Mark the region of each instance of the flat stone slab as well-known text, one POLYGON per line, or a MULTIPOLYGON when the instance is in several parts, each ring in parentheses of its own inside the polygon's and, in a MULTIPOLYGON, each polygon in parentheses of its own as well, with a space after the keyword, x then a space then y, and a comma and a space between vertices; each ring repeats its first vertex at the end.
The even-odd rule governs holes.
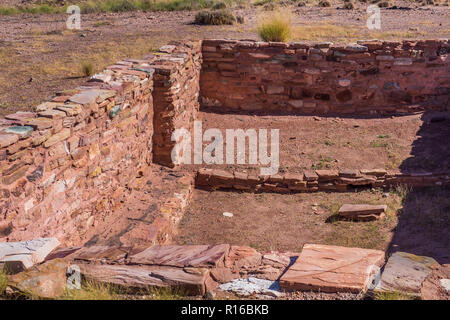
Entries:
POLYGON ((373 220, 378 219, 383 217, 385 212, 387 208, 387 205, 380 205, 358 204, 344 204, 339 210, 338 214, 340 217, 353 219, 368 220, 373 220))
POLYGON ((205 282, 208 275, 208 270, 204 269, 167 267, 163 266, 141 266, 119 265, 79 264, 81 273, 87 278, 95 281, 112 284, 131 289, 136 288, 167 287, 181 289, 182 292, 191 295, 203 295, 205 292, 205 282))
POLYGON ((57 247, 61 243, 55 238, 40 238, 21 242, 6 242, 0 243, 0 263, 4 263, 8 270, 15 272, 21 271, 29 268, 36 264, 43 262, 49 253, 57 247))
POLYGON ((220 285, 219 288, 220 290, 232 292, 238 295, 243 296, 249 296, 255 294, 259 294, 271 296, 275 297, 279 297, 284 295, 284 293, 280 291, 280 287, 278 281, 273 281, 261 279, 253 277, 250 277, 246 279, 236 279, 224 284, 220 285))
POLYGON ((82 260, 92 262, 123 262, 123 261, 131 250, 131 247, 107 246, 99 245, 95 245, 97 246, 84 247, 74 253, 71 257, 75 260, 82 260))
POLYGON ((397 252, 392 254, 387 263, 381 276, 381 278, 374 290, 384 292, 398 292, 416 296, 420 296, 422 285, 427 276, 431 274, 433 266, 434 268, 440 265, 432 258, 423 256, 419 256, 403 252, 397 252))
POLYGON ((175 245, 159 245, 153 246, 137 254, 131 256, 129 260, 129 264, 157 265, 162 266, 185 267, 211 267, 222 266, 224 262, 224 257, 228 254, 230 247, 228 244, 223 244, 219 245, 187 245, 183 246, 175 245))
POLYGON ((333 293, 340 292, 346 292, 357 293, 367 291, 373 280, 378 275, 380 266, 384 263, 384 252, 379 250, 352 248, 325 245, 305 244, 301 253, 296 261, 281 278, 280 283, 281 288, 285 290, 316 291, 333 293))

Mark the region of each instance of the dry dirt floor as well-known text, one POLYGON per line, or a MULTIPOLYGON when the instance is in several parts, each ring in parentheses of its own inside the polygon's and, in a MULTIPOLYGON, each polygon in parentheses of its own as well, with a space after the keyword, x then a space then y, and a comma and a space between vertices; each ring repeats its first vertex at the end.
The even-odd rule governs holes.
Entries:
MULTIPOLYGON (((162 12, 97 13, 81 15, 81 24, 82 30, 76 31, 67 30, 65 22, 69 15, 61 14, 26 14, 7 16, 0 16, 0 116, 19 110, 29 110, 52 95, 56 91, 72 88, 86 81, 81 70, 82 63, 91 63, 96 71, 100 71, 108 65, 124 57, 139 58, 172 40, 218 38, 258 39, 256 29, 263 10, 260 6, 251 6, 244 9, 233 9, 234 12, 245 17, 245 23, 229 26, 201 26, 193 24, 196 11, 162 12)), ((292 14, 293 33, 292 40, 346 42, 370 38, 388 39, 429 38, 449 37, 450 33, 450 8, 446 6, 419 6, 415 3, 399 1, 395 3, 399 9, 381 9, 381 30, 368 30, 366 26, 367 15, 366 10, 367 4, 357 2, 355 10, 341 10, 343 3, 335 2, 331 8, 320 8, 309 3, 306 7, 288 6, 292 14)))
MULTIPOLYGON (((306 169, 365 169, 383 168, 388 170, 393 169, 399 169, 403 172, 412 172, 429 171, 433 172, 448 171, 450 167, 450 150, 445 142, 450 136, 450 112, 429 112, 412 115, 372 118, 368 117, 351 117, 347 118, 337 117, 299 116, 288 115, 266 116, 247 114, 221 114, 206 112, 200 112, 197 117, 202 123, 202 131, 214 128, 219 129, 223 137, 224 164, 227 138, 226 129, 241 129, 247 132, 253 128, 258 135, 259 129, 267 129, 270 137, 270 129, 279 129, 279 172, 300 172, 306 169)), ((213 167, 251 171, 257 169, 259 165, 243 165, 221 164, 213 167)), ((249 146, 246 140, 246 163, 248 163, 249 146)), ((204 142, 204 149, 211 142, 204 142)), ((235 164, 236 160, 236 141, 235 143, 235 164)))
POLYGON ((448 247, 450 240, 450 189, 407 190, 403 187, 387 191, 377 189, 367 190, 362 192, 293 194, 285 195, 267 193, 255 194, 217 191, 213 192, 195 190, 194 197, 179 226, 179 232, 173 242, 180 244, 228 243, 238 245, 247 245, 262 251, 300 251, 305 243, 313 243, 386 250, 401 251, 433 257, 442 264, 450 264, 450 254, 448 247), (388 209, 384 219, 368 222, 343 221, 337 218, 338 208, 345 203, 388 204, 388 209), (232 212, 232 217, 223 216, 223 212, 232 212))

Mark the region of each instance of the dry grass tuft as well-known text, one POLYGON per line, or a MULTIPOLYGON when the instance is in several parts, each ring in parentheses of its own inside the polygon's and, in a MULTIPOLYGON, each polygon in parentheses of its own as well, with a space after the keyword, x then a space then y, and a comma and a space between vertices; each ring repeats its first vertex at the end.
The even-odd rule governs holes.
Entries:
POLYGON ((94 73, 94 69, 92 63, 88 62, 83 62, 82 65, 82 72, 85 77, 88 77, 93 75, 94 73))
POLYGON ((282 42, 287 42, 291 37, 291 16, 290 12, 286 11, 276 11, 262 16, 258 29, 259 36, 265 41, 282 42))

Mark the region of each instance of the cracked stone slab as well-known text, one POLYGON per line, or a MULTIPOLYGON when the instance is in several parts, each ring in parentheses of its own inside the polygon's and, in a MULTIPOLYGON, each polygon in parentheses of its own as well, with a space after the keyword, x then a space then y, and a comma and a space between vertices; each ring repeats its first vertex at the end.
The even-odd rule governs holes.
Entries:
POLYGON ((53 251, 61 243, 55 238, 40 238, 21 242, 6 242, 0 243, 0 263, 4 263, 7 269, 16 272, 29 268, 36 264, 43 262, 49 253, 53 251))
POLYGON ((379 250, 323 245, 309 244, 305 244, 301 253, 296 261, 280 279, 280 287, 285 290, 316 291, 332 293, 341 292, 348 292, 355 293, 366 292, 378 275, 381 267, 384 262, 384 252, 379 250))
POLYGON ((88 264, 79 264, 80 270, 83 276, 94 281, 116 285, 131 289, 135 288, 164 287, 179 288, 185 293, 191 295, 203 295, 205 292, 205 282, 208 275, 208 270, 200 268, 181 268, 162 266, 146 266, 124 265, 110 265, 88 264))
POLYGON ((130 257, 129 262, 131 264, 156 265, 164 266, 185 267, 213 267, 222 266, 224 262, 224 257, 228 254, 230 247, 228 244, 223 244, 219 245, 186 245, 182 246, 176 245, 158 245, 150 247, 147 249, 130 257))
POLYGON ((416 296, 420 296, 423 282, 431 273, 433 268, 439 266, 438 262, 432 258, 424 256, 419 256, 403 252, 395 252, 389 259, 381 276, 381 279, 373 291, 388 292, 398 292, 416 296))

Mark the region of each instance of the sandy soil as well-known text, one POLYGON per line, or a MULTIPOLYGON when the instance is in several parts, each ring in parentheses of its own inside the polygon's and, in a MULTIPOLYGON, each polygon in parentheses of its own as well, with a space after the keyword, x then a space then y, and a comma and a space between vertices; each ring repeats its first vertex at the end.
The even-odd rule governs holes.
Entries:
MULTIPOLYGON (((221 114, 206 112, 199 112, 198 117, 202 122, 203 131, 213 128, 219 129, 223 135, 224 145, 224 156, 226 149, 226 129, 256 129, 279 129, 279 147, 280 171, 293 172, 302 171, 306 169, 328 169, 369 168, 400 169, 404 171, 417 171, 424 170, 431 171, 448 170, 450 166, 450 149, 441 141, 446 141, 450 135, 450 112, 429 112, 421 114, 393 117, 375 118, 353 117, 346 118, 336 117, 298 116, 266 116, 243 114, 221 114)), ((224 165, 210 165, 228 169, 235 169, 251 171, 258 168, 253 165, 224 165)), ((248 144, 246 146, 246 163, 248 163, 248 144)), ((204 148, 210 143, 204 142, 204 148)))
POLYGON ((450 263, 450 253, 447 248, 450 241, 450 189, 431 189, 426 191, 412 191, 405 193, 394 191, 387 193, 380 190, 369 190, 362 192, 297 194, 285 195, 264 193, 254 194, 216 191, 212 192, 196 190, 193 201, 181 221, 178 236, 173 240, 180 244, 223 243, 251 246, 259 250, 276 250, 299 251, 305 243, 314 243, 377 249, 388 251, 401 251, 433 257, 440 263, 450 263), (345 203, 388 204, 388 209, 385 219, 369 222, 338 221, 335 216, 340 206, 345 203), (223 217, 223 212, 233 212, 233 217, 223 217))

